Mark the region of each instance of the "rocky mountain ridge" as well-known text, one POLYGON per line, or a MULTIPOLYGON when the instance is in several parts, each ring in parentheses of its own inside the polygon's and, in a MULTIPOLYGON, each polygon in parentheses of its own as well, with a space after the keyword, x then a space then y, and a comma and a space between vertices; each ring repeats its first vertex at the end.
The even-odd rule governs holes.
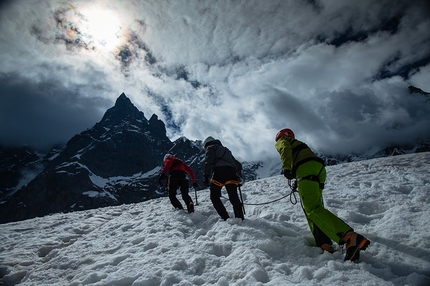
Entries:
POLYGON ((113 107, 107 110, 101 121, 89 129, 72 137, 63 149, 54 151, 44 157, 26 148, 0 149, 2 169, 1 175, 10 179, 2 182, 0 210, 0 223, 14 221, 61 212, 65 212, 138 202, 159 197, 165 196, 164 189, 158 185, 158 179, 164 155, 169 152, 176 155, 192 167, 198 180, 202 180, 201 171, 203 167, 204 151, 197 143, 184 138, 171 142, 167 136, 164 123, 154 114, 148 121, 142 112, 136 108, 125 94, 121 94, 113 107), (21 175, 34 166, 39 166, 33 168, 35 176, 22 183, 25 178, 21 175))

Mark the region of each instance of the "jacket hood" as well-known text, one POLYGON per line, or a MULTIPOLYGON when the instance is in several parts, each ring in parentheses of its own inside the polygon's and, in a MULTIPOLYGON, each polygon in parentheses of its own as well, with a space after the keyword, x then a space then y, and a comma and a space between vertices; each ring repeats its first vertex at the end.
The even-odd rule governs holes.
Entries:
POLYGON ((214 140, 209 142, 208 145, 208 146, 215 145, 221 145, 222 147, 222 144, 220 140, 216 139, 214 140))
POLYGON ((166 154, 164 157, 163 161, 176 159, 176 157, 175 156, 170 154, 166 154))

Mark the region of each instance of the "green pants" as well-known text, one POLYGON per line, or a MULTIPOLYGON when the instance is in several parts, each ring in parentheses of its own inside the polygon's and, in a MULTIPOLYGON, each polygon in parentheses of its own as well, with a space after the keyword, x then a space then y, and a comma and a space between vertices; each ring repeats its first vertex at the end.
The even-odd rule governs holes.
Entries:
POLYGON ((322 197, 322 190, 319 183, 324 183, 326 179, 326 171, 324 166, 320 162, 310 161, 299 166, 296 172, 296 178, 299 179, 311 175, 318 175, 320 182, 305 179, 298 182, 298 192, 301 199, 303 208, 311 230, 315 238, 317 246, 319 246, 323 243, 327 243, 331 244, 331 240, 337 242, 338 244, 342 244, 341 237, 342 239, 343 234, 353 229, 350 226, 328 210, 324 208, 322 197))

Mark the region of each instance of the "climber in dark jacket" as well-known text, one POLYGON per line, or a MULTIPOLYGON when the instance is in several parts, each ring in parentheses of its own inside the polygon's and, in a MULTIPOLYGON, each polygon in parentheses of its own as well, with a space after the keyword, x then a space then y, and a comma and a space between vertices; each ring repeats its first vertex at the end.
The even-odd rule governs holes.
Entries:
POLYGON ((225 186, 231 203, 233 207, 235 217, 243 220, 244 216, 242 207, 242 203, 239 198, 237 190, 238 186, 238 178, 237 173, 236 160, 229 149, 223 146, 220 141, 215 139, 212 137, 208 137, 203 141, 203 146, 206 150, 205 155, 204 180, 204 185, 210 187, 210 198, 215 209, 222 219, 227 220, 229 215, 221 200, 221 190, 223 186, 225 186))
POLYGON ((164 158, 164 167, 162 171, 159 180, 161 186, 163 181, 166 177, 167 171, 169 174, 168 184, 167 184, 169 192, 169 198, 173 206, 178 209, 183 209, 182 205, 176 197, 176 193, 178 188, 180 187, 182 198, 186 205, 188 213, 194 212, 194 204, 189 194, 189 182, 187 178, 186 179, 187 172, 190 177, 193 183, 193 187, 196 188, 198 187, 196 181, 194 173, 192 169, 186 164, 172 155, 166 154, 164 158))

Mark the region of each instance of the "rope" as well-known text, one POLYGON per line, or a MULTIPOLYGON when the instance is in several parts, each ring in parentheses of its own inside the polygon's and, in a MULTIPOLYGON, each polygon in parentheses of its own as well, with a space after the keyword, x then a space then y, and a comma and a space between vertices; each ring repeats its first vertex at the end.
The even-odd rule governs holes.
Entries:
MULTIPOLYGON (((291 192, 288 194, 284 196, 274 200, 266 202, 260 203, 243 203, 243 205, 255 205, 253 206, 261 205, 270 204, 285 198, 289 196, 290 198, 290 202, 294 205, 296 205, 298 201, 295 193, 297 192, 297 186, 296 181, 292 182, 290 179, 288 182, 290 189, 291 187, 291 192)), ((228 200, 228 198, 221 196, 223 198, 228 200)))
POLYGON ((291 200, 291 195, 293 194, 292 192, 280 198, 270 201, 262 203, 244 203, 244 205, 261 205, 270 204, 280 200, 286 197, 290 196, 290 202, 291 200))

